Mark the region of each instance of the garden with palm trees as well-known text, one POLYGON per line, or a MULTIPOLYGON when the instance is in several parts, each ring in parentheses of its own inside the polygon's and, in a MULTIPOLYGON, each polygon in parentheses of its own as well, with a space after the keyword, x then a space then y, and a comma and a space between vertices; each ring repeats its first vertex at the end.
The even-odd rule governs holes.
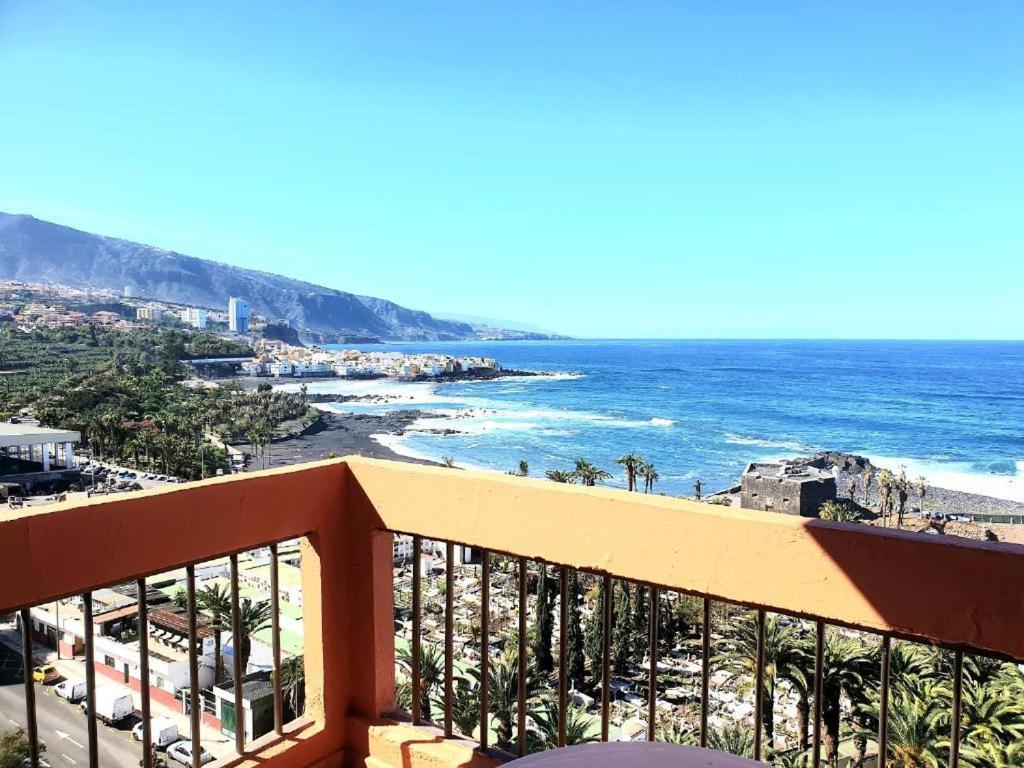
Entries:
MULTIPOLYGON (((480 565, 455 565, 453 729, 467 736, 480 737, 481 647, 488 647, 488 743, 514 754, 518 752, 519 653, 526 653, 526 752, 557 746, 561 569, 529 562, 525 597, 518 594, 518 560, 492 554, 490 561, 490 635, 484 645, 479 626, 480 565), (520 650, 514 618, 521 596, 527 601, 527 645, 520 650)), ((879 637, 828 626, 823 637, 823 673, 820 702, 814 702, 816 625, 803 620, 769 613, 764 615, 764 683, 760 709, 763 759, 782 767, 811 766, 816 729, 820 735, 822 765, 874 766, 877 755, 882 649, 879 637)), ((890 656, 890 697, 887 759, 892 768, 936 768, 949 763, 953 688, 953 657, 951 652, 893 639, 890 656)), ((755 674, 758 655, 759 620, 757 611, 712 601, 708 746, 747 756, 754 755, 755 674)), ((703 641, 703 600, 672 592, 658 592, 658 664, 654 733, 659 740, 695 745, 700 743, 700 675, 703 641)), ((971 656, 964 663, 960 762, 973 768, 1023 766, 1020 744, 1024 739, 1024 677, 1015 665, 971 656)), ((652 590, 643 585, 613 579, 609 667, 611 671, 610 738, 646 738, 652 590)), ((569 612, 565 654, 570 692, 566 723, 566 744, 582 743, 601 739, 603 579, 587 572, 570 572, 565 603, 569 612)), ((441 722, 444 709, 444 573, 439 567, 424 577, 424 628, 420 664, 421 715, 426 721, 441 722)), ((406 568, 396 582, 399 703, 411 711, 410 572, 406 568)))

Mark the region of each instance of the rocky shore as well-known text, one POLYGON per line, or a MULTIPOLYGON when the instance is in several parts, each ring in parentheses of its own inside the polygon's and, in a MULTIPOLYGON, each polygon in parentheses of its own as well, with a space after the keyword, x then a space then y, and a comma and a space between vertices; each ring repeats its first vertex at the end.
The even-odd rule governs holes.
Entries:
MULTIPOLYGON (((403 456, 377 442, 371 436, 379 434, 402 434, 409 425, 424 414, 415 410, 398 410, 383 415, 323 413, 317 423, 300 435, 292 436, 273 442, 269 447, 269 459, 266 464, 267 468, 296 464, 355 454, 369 457, 427 464, 435 463, 403 456)), ((253 456, 245 470, 254 471, 264 469, 264 459, 250 443, 241 443, 233 446, 253 456)))

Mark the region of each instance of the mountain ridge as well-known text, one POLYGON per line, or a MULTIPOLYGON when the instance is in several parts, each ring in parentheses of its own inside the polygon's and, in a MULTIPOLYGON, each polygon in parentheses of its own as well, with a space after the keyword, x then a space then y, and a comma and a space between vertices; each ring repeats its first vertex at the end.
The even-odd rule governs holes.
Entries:
POLYGON ((86 232, 23 214, 0 213, 0 279, 62 284, 80 288, 133 289, 139 297, 203 307, 226 307, 229 296, 245 297, 252 311, 273 320, 284 319, 300 331, 374 336, 386 340, 415 341, 474 339, 478 333, 470 323, 440 319, 424 311, 407 308, 386 299, 363 296, 274 273, 230 265, 124 239, 86 232))

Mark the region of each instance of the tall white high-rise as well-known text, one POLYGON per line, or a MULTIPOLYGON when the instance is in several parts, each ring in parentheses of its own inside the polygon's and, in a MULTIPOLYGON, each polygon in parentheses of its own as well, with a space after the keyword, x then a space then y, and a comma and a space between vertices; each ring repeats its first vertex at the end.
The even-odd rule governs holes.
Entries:
POLYGON ((243 298, 229 297, 228 310, 229 329, 233 332, 241 334, 245 334, 249 332, 249 310, 247 302, 243 298))

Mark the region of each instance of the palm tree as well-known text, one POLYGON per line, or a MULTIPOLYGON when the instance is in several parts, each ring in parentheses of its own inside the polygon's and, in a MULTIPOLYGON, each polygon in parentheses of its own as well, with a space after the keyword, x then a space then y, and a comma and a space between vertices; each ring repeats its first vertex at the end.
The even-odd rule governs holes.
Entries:
MULTIPOLYGON (((488 664, 488 715, 495 720, 495 747, 504 750, 510 750, 513 742, 514 724, 517 720, 518 710, 519 676, 517 660, 499 657, 488 664)), ((542 682, 533 665, 528 663, 525 680, 526 702, 527 710, 537 701, 542 689, 542 682)), ((479 690, 480 674, 478 668, 472 668, 466 672, 475 682, 479 690)))
POLYGON ((708 748, 740 756, 752 758, 754 753, 754 737, 751 729, 742 727, 738 724, 728 724, 719 729, 708 731, 708 748))
MULTIPOLYGON (((776 686, 779 679, 801 676, 813 663, 805 641, 798 635, 794 627, 783 625, 775 615, 767 615, 765 620, 764 667, 764 684, 762 692, 762 724, 769 746, 774 743, 774 707, 776 686)), ((753 677, 756 673, 758 658, 758 621, 755 615, 747 615, 739 620, 728 642, 728 649, 719 656, 724 669, 733 677, 753 677)))
POLYGON ((593 465, 586 458, 581 458, 576 461, 574 473, 574 477, 580 480, 584 486, 594 487, 598 482, 611 478, 610 473, 593 465))
MULTIPOLYGON (((571 703, 566 710, 565 723, 565 745, 569 746, 595 742, 600 739, 600 730, 595 728, 595 720, 581 707, 571 703)), ((559 746, 558 734, 559 730, 559 722, 558 709, 555 703, 547 701, 543 709, 533 715, 537 730, 537 734, 542 744, 542 748, 552 749, 559 746)))
POLYGON ((901 467, 896 483, 896 489, 898 502, 897 511, 897 527, 902 528, 903 521, 906 504, 910 491, 910 484, 907 478, 905 468, 901 467))
POLYGON ((820 519, 838 522, 858 522, 860 518, 860 513, 854 508, 848 504, 832 500, 827 500, 820 505, 819 514, 820 519))
MULTIPOLYGON (((420 643, 420 668, 421 716, 428 721, 432 721, 431 692, 444 681, 444 657, 440 649, 434 643, 420 643)), ((398 649, 396 653, 396 661, 403 666, 411 677, 413 669, 413 657, 411 649, 407 646, 398 649)))
POLYGON ((284 701, 293 719, 303 714, 305 706, 304 656, 299 655, 283 660, 280 671, 282 693, 284 701))
POLYGON ((255 602, 245 597, 240 604, 240 638, 232 638, 233 652, 240 653, 240 667, 243 677, 246 673, 252 649, 251 638, 256 634, 271 627, 271 605, 269 601, 255 602))
POLYGON ((919 500, 920 510, 923 515, 924 512, 925 497, 928 489, 926 476, 920 475, 917 481, 916 489, 919 500))
POLYGON ((214 672, 215 682, 222 680, 224 676, 222 653, 222 631, 230 626, 232 606, 229 588, 222 584, 208 584, 196 594, 196 603, 199 608, 205 611, 211 616, 214 633, 214 672))
POLYGON ((575 480, 575 476, 572 471, 558 470, 547 470, 544 475, 550 480, 554 482, 572 484, 575 480))
POLYGON ((895 479, 892 474, 888 469, 883 469, 879 474, 878 480, 880 499, 880 511, 883 521, 883 525, 888 526, 892 507, 892 495, 895 479))
POLYGON ((640 474, 644 480, 644 489, 645 493, 652 493, 654 485, 660 478, 660 477, 654 466, 655 465, 645 462, 640 469, 640 474))
POLYGON ((870 505, 870 489, 873 476, 873 472, 870 466, 866 466, 862 473, 862 480, 864 492, 864 500, 865 506, 870 505))
MULTIPOLYGON (((888 713, 888 747, 887 764, 893 768, 938 768, 945 764, 945 756, 939 746, 942 737, 948 737, 942 726, 941 717, 945 699, 940 686, 934 683, 928 682, 918 685, 897 684, 891 689, 888 713)), ((879 715, 878 702, 872 702, 867 709, 876 719, 879 715)))
POLYGON ((453 682, 452 709, 452 719, 455 730, 466 736, 472 737, 479 724, 479 705, 480 701, 478 684, 477 686, 471 678, 457 676, 453 682))
POLYGON ((837 759, 840 735, 841 699, 844 694, 860 708, 866 707, 866 702, 861 701, 866 687, 873 681, 878 679, 878 661, 876 652, 858 640, 830 632, 826 637, 824 652, 824 673, 822 681, 822 722, 824 726, 824 742, 826 759, 833 762, 837 759))
POLYGON ((616 459, 616 463, 624 467, 627 484, 627 490, 631 492, 635 490, 637 485, 636 481, 639 470, 645 463, 644 459, 639 455, 632 453, 628 453, 616 459))

